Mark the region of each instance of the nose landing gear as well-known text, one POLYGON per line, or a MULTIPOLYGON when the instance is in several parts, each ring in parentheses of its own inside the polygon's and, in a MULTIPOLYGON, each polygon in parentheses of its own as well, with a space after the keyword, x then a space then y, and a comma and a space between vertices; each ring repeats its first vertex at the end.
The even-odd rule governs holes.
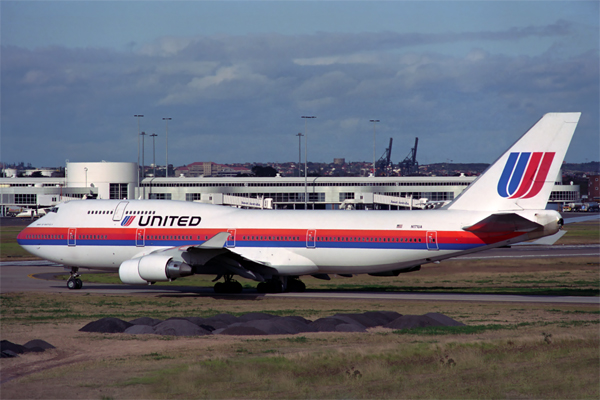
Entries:
POLYGON ((79 267, 72 267, 70 273, 70 277, 67 282, 67 286, 69 290, 81 289, 83 284, 81 279, 79 279, 80 275, 78 272, 79 267))

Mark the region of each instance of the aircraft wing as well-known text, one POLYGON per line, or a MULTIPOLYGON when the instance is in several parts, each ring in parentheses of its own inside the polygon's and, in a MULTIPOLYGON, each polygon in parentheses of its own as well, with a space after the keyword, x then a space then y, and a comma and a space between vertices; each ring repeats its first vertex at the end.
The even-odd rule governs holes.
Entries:
POLYGON ((496 214, 493 214, 474 224, 469 226, 463 227, 463 230, 471 232, 487 233, 488 232, 529 232, 542 227, 542 225, 529 220, 514 213, 500 213, 496 214))
POLYGON ((249 259, 227 248, 226 243, 230 233, 228 232, 220 232, 202 244, 200 245, 188 245, 160 251, 161 254, 171 255, 175 258, 180 259, 189 265, 193 267, 196 273, 213 273, 217 275, 236 274, 248 279, 259 281, 264 281, 263 275, 272 275, 277 273, 277 270, 271 267, 266 263, 256 260, 249 259))

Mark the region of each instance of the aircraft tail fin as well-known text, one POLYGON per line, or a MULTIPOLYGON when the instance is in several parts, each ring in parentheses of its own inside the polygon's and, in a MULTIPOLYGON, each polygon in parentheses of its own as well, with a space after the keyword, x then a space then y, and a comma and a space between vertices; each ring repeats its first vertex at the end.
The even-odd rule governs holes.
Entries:
POLYGON ((545 209, 553 186, 568 148, 581 114, 582 113, 550 113, 545 115, 462 193, 445 208, 459 210, 490 211, 514 211, 530 209, 545 209))

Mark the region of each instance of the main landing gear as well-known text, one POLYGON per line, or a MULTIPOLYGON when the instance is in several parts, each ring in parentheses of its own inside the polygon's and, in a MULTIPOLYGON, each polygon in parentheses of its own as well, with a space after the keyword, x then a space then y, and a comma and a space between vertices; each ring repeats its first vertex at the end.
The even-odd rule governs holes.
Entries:
POLYGON ((259 283, 257 286, 257 291, 260 293, 271 293, 294 292, 304 292, 306 288, 305 284, 301 280, 296 277, 275 277, 264 282, 259 283))
POLYGON ((225 282, 217 282, 214 286, 214 293, 231 293, 236 294, 242 292, 243 288, 241 284, 233 279, 233 275, 224 275, 225 282))
MULTIPOLYGON (((259 293, 271 293, 294 292, 304 292, 306 288, 305 284, 297 277, 280 277, 278 276, 259 283, 256 288, 259 293)), ((224 275, 225 282, 217 282, 214 286, 214 293, 224 293, 235 294, 242 293, 243 288, 240 283, 233 279, 233 275, 224 275)), ((221 278, 219 275, 213 282, 221 278)))
POLYGON ((78 267, 72 267, 70 273, 70 277, 67 282, 67 285, 68 289, 72 290, 77 289, 81 289, 83 284, 81 279, 79 279, 80 275, 78 272, 78 267))

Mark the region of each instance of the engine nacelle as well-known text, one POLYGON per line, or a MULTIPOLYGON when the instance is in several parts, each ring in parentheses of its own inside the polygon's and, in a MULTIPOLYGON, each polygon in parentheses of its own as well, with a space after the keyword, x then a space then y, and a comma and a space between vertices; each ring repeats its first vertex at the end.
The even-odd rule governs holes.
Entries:
POLYGON ((172 256, 160 254, 155 254, 124 261, 119 268, 119 277, 123 283, 132 284, 146 284, 159 281, 170 281, 180 277, 192 275, 193 273, 192 267, 184 262, 173 261, 172 256))

